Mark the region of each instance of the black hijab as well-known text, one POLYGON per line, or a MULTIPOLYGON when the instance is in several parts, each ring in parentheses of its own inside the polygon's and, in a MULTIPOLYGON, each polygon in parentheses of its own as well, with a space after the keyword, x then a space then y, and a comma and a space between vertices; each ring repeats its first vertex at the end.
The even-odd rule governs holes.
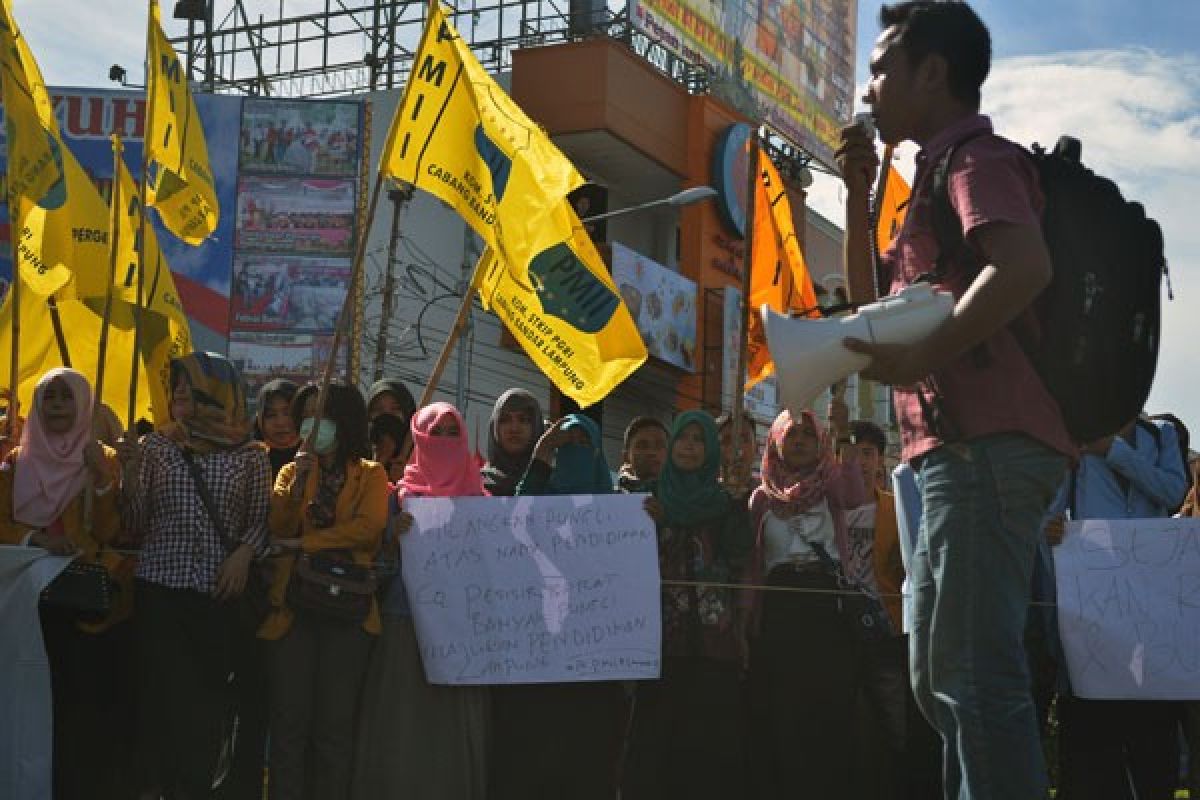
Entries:
POLYGON ((544 430, 544 423, 540 407, 535 397, 525 389, 513 388, 503 393, 496 401, 488 426, 488 443, 487 462, 482 471, 485 489, 493 496, 513 496, 517 484, 524 475, 532 458, 533 451, 544 430), (507 453, 498 441, 497 426, 502 413, 520 410, 528 411, 532 419, 532 434, 525 450, 515 455, 507 453))
POLYGON ((366 402, 368 412, 374 400, 384 394, 392 394, 399 404, 404 414, 406 424, 410 422, 416 411, 416 402, 412 394, 402 382, 398 380, 385 379, 374 382, 367 393, 366 402))

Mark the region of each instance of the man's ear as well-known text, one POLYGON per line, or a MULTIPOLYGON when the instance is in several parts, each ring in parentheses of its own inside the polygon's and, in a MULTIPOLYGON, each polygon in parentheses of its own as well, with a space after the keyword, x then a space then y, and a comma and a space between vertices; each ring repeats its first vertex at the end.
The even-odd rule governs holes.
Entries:
POLYGON ((935 90, 942 90, 949 91, 948 82, 949 65, 945 57, 937 53, 928 53, 915 70, 914 81, 919 89, 928 92, 935 90))

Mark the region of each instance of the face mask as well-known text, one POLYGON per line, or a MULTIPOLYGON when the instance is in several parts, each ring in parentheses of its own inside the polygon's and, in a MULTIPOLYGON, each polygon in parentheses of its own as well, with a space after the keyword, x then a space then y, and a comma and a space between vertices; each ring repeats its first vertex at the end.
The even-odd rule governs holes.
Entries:
MULTIPOLYGON (((329 419, 322 419, 312 444, 313 451, 319 455, 327 455, 333 452, 337 444, 337 432, 336 423, 329 419)), ((307 441, 315 423, 315 418, 304 419, 300 428, 300 437, 302 442, 307 441)))

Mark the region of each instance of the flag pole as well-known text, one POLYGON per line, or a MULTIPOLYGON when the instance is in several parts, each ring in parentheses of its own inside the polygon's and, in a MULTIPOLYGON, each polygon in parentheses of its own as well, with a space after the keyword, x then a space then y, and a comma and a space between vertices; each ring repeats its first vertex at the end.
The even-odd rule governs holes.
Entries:
POLYGON ((150 78, 154 73, 154 65, 149 63, 152 50, 151 44, 152 6, 155 0, 149 0, 147 11, 146 44, 145 48, 147 65, 146 96, 146 108, 143 128, 141 180, 138 185, 140 214, 137 247, 137 288, 134 307, 134 332, 128 406, 127 427, 131 440, 136 427, 137 391, 141 354, 140 354, 145 282, 145 251, 147 216, 147 186, 150 179, 149 170, 150 131, 154 117, 154 93, 150 78))
MULTIPOLYGON (((19 373, 19 354, 21 287, 20 266, 17 231, 14 227, 10 233, 10 242, 12 249, 12 278, 9 289, 9 297, 11 305, 11 341, 9 386, 10 394, 8 406, 6 436, 12 445, 16 435, 16 422, 19 412, 18 395, 19 373)), ((16 211, 15 196, 11 190, 11 181, 9 181, 8 206, 11 219, 16 219, 16 211)))
POLYGON ((110 278, 107 284, 98 349, 94 399, 93 404, 93 422, 95 422, 102 401, 114 284, 116 279, 117 263, 119 251, 119 216, 121 212, 120 177, 123 165, 122 160, 123 144, 119 134, 115 133, 111 136, 113 155, 113 182, 111 198, 110 233, 110 278))
POLYGON ((747 171, 746 212, 744 239, 740 336, 732 406, 731 446, 733 451, 731 462, 733 473, 740 475, 742 467, 741 440, 748 355, 749 322, 751 310, 750 292, 752 280, 753 256, 753 235, 758 185, 761 179, 758 161, 760 152, 759 131, 757 127, 752 132, 748 150, 747 171))
POLYGON ((335 363, 342 345, 343 333, 348 321, 348 313, 356 298, 352 288, 356 285, 362 268, 369 234, 377 208, 383 181, 383 173, 381 169, 376 174, 368 206, 365 223, 357 241, 351 274, 349 278, 347 293, 337 319, 331 348, 323 369, 318 391, 316 417, 312 430, 301 448, 307 451, 311 449, 311 445, 323 416, 323 410, 335 363))

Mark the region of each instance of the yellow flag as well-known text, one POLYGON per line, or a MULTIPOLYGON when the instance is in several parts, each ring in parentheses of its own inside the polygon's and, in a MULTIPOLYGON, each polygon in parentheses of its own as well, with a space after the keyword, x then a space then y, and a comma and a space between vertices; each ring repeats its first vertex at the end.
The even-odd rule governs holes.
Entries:
POLYGON ((803 311, 816 316, 816 296, 795 229, 789 200, 781 177, 767 155, 759 151, 759 180, 756 185, 755 211, 752 230, 753 244, 749 300, 750 308, 747 342, 748 388, 774 372, 774 365, 767 347, 759 311, 764 304, 776 312, 803 311))
POLYGON ((554 228, 570 230, 570 236, 538 254, 519 271, 509 268, 488 248, 478 268, 480 277, 479 294, 484 307, 496 312, 531 359, 558 389, 584 407, 599 401, 646 360, 646 350, 632 318, 595 247, 565 199, 555 209, 549 222, 554 228))
POLYGON ((903 225, 907 212, 911 190, 907 183, 895 167, 890 165, 882 199, 879 204, 878 211, 877 242, 880 253, 888 248, 903 225))
MULTIPOLYGON (((147 221, 144 248, 145 281, 139 348, 149 376, 150 397, 154 421, 161 423, 169 420, 169 359, 191 352, 190 327, 179 297, 170 268, 160 249, 152 226, 147 221)), ((134 308, 137 298, 138 239, 141 227, 142 213, 138 197, 138 188, 121 158, 114 179, 115 198, 121 204, 118 216, 118 253, 112 326, 132 331, 134 308)))
POLYGON ((571 163, 483 68, 443 12, 437 0, 431 0, 426 25, 402 103, 394 116, 381 161, 382 172, 431 193, 453 207, 496 253, 500 260, 516 270, 523 269, 542 248, 538 239, 545 221, 568 193, 584 182, 571 163))
MULTIPOLYGON (((18 366, 18 396, 23 415, 29 411, 36 382, 50 369, 64 365, 55 339, 46 297, 34 294, 26 284, 20 290, 20 356, 18 366)), ((57 304, 61 322, 68 343, 71 366, 85 375, 95 387, 99 339, 102 325, 102 298, 99 303, 59 298, 57 304)), ((133 331, 110 327, 106 364, 103 402, 123 417, 127 410, 133 349, 133 331)), ((11 353, 11 314, 12 292, 8 292, 0 308, 0 371, 8 376, 11 353)), ((135 413, 138 418, 152 419, 150 383, 145 369, 139 369, 138 407, 135 413)))
MULTIPOLYGON (((103 263, 107 245, 107 225, 103 202, 86 175, 60 137, 53 109, 38 67, 13 18, 8 0, 0 0, 0 80, 6 121, 8 157, 8 195, 16 255, 15 273, 23 276, 25 289, 44 297, 66 289, 74 277, 88 288, 104 286, 102 274, 80 275, 75 273, 103 263)), ((67 297, 77 288, 69 288, 67 297)))
POLYGON ((164 226, 189 245, 198 245, 214 232, 218 223, 219 207, 203 129, 179 58, 162 31, 157 0, 150 0, 147 48, 147 118, 145 140, 148 173, 147 204, 157 209, 164 226))

